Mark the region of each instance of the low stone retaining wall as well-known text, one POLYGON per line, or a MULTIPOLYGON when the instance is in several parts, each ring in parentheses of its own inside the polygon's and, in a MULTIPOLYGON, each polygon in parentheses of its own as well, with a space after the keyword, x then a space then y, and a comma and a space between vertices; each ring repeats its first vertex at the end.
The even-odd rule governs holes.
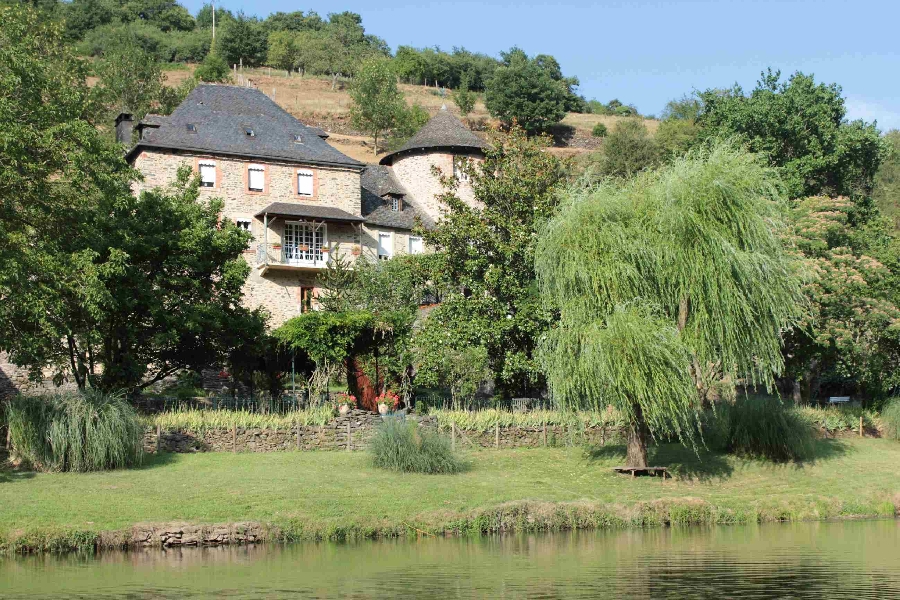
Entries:
MULTIPOLYGON (((149 452, 159 451, 178 453, 205 452, 257 452, 327 450, 351 451, 366 449, 370 440, 382 418, 377 414, 356 410, 343 417, 337 417, 329 423, 319 426, 298 426, 292 429, 271 430, 247 428, 213 429, 200 432, 161 431, 159 437, 155 430, 146 431, 143 448, 149 452)), ((617 431, 610 428, 589 428, 579 431, 555 424, 544 427, 501 427, 487 431, 455 430, 457 447, 504 448, 520 448, 570 445, 584 443, 603 444, 617 439, 617 431)), ((426 427, 437 427, 434 418, 410 416, 426 427)), ((444 432, 449 435, 454 431, 445 428, 444 432)))
POLYGON ((265 540, 265 529, 261 524, 253 522, 202 526, 183 523, 177 523, 157 525, 138 525, 133 527, 128 538, 123 545, 131 548, 152 547, 215 546, 234 544, 254 544, 265 540))
POLYGON ((159 437, 154 429, 145 433, 144 448, 146 452, 156 452, 158 443, 161 452, 189 453, 194 452, 266 452, 296 450, 349 450, 359 450, 366 447, 381 419, 377 414, 356 410, 345 416, 336 418, 329 423, 321 426, 298 426, 289 430, 273 430, 248 428, 214 429, 199 432, 161 431, 159 437))

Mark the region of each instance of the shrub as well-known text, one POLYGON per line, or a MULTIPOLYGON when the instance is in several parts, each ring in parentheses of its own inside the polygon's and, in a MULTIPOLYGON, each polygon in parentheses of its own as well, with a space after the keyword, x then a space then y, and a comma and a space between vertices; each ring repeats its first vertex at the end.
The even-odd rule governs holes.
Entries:
POLYGON ((608 132, 606 125, 598 122, 593 126, 592 133, 593 137, 601 137, 601 138, 606 136, 608 132))
POLYGON ((374 436, 370 446, 375 466, 393 471, 437 474, 442 473, 456 473, 462 470, 463 464, 455 455, 447 438, 436 431, 419 427, 415 422, 397 418, 387 418, 382 424, 374 436))
POLYGON ((718 408, 716 412, 721 412, 722 426, 727 426, 723 440, 724 448, 731 453, 751 457, 762 458, 774 461, 800 460, 812 455, 815 437, 812 423, 797 409, 785 405, 779 398, 766 396, 754 396, 740 395, 733 404, 726 404, 718 408))
POLYGON ((896 397, 888 400, 881 414, 881 420, 885 430, 885 435, 896 440, 900 440, 900 397, 896 397))
POLYGON ((15 455, 27 461, 35 468, 45 471, 92 471, 125 467, 141 463, 143 427, 135 410, 122 396, 90 390, 83 392, 38 396, 18 396, 12 399, 7 409, 11 443, 15 455))
POLYGON ((231 72, 227 64, 221 57, 211 51, 204 59, 194 72, 194 76, 201 81, 215 83, 227 83, 231 81, 231 72))

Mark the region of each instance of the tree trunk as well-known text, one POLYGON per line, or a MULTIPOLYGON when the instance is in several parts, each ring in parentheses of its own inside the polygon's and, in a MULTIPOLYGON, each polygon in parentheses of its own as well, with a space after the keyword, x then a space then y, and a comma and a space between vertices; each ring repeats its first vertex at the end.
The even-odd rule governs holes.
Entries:
POLYGON ((648 466, 647 445, 648 432, 640 407, 636 406, 634 420, 629 426, 627 434, 627 440, 626 467, 646 468, 648 466))

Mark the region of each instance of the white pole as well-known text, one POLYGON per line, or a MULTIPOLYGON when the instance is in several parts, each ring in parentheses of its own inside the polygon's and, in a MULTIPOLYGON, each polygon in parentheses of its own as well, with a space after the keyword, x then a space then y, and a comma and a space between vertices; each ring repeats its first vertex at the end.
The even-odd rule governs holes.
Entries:
POLYGON ((212 12, 212 38, 214 44, 215 38, 215 5, 214 0, 211 0, 212 12))

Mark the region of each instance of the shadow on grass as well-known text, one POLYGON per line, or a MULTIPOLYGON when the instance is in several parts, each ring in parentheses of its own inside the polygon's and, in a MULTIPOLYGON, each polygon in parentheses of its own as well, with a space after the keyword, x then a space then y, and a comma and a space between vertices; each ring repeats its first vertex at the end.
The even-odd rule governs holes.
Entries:
POLYGON ((131 467, 132 470, 146 470, 165 466, 174 463, 177 457, 177 453, 172 453, 164 452, 159 454, 151 453, 145 453, 141 464, 131 467))
MULTIPOLYGON (((724 455, 716 453, 700 448, 699 455, 692 449, 679 444, 663 444, 649 448, 648 455, 648 462, 650 466, 667 467, 671 476, 681 479, 690 479, 703 481, 730 477, 733 472, 733 468, 724 455)), ((615 462, 617 466, 624 463, 626 452, 625 446, 621 444, 590 447, 587 452, 588 460, 600 462, 615 462)))
POLYGON ((34 471, 13 469, 5 465, 0 465, 0 484, 7 483, 13 483, 33 478, 36 474, 34 471))

